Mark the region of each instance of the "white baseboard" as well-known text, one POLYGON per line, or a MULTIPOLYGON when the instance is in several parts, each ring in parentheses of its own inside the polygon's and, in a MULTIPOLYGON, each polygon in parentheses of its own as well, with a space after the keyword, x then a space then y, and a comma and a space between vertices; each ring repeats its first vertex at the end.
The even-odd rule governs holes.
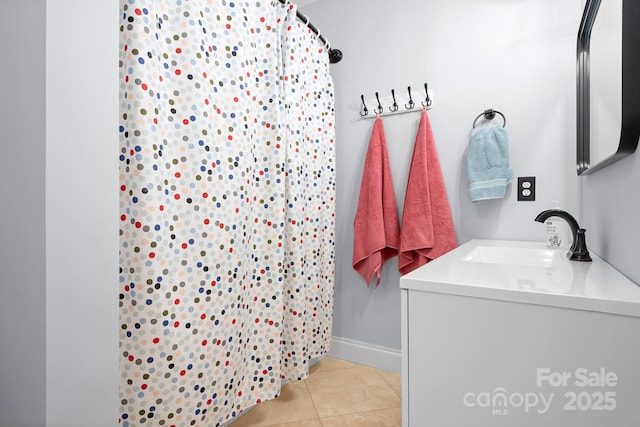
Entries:
POLYGON ((389 348, 353 340, 347 338, 337 337, 333 336, 332 340, 331 349, 328 354, 328 356, 379 369, 397 373, 401 373, 401 350, 389 348))

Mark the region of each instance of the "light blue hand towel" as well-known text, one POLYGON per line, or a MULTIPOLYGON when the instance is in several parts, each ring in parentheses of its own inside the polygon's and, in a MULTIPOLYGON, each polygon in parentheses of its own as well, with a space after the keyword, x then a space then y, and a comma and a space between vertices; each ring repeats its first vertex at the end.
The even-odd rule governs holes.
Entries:
POLYGON ((468 151, 467 161, 470 197, 472 202, 484 200, 503 198, 508 184, 512 181, 513 175, 509 159, 508 134, 505 128, 500 126, 474 128, 471 133, 468 151))

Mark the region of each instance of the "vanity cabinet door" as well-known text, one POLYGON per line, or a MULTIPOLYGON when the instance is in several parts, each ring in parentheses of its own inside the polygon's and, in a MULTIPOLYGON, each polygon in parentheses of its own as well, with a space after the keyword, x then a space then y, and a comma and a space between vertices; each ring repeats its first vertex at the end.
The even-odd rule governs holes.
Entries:
POLYGON ((605 425, 630 426, 629 420, 640 420, 640 407, 636 404, 640 389, 640 345, 634 338, 640 328, 640 319, 633 317, 480 298, 403 289, 403 423, 404 427, 489 426, 520 426, 576 425, 598 427, 605 425))

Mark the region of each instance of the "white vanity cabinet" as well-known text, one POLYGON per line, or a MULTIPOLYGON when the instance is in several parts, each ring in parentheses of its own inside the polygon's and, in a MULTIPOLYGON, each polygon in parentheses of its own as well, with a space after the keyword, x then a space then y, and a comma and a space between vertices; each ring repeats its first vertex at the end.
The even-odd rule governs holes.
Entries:
POLYGON ((569 262, 559 250, 548 250, 540 243, 474 240, 402 278, 403 427, 484 426, 604 426, 628 427, 640 425, 640 288, 595 255, 593 263, 569 262), (504 248, 507 259, 498 256, 504 248))

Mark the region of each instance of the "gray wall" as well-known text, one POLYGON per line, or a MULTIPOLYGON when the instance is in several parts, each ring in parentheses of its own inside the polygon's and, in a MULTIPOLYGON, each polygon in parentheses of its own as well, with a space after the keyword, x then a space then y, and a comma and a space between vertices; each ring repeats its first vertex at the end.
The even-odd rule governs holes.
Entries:
POLYGON ((45 0, 26 0, 13 2, 4 2, 0 16, 0 44, 3 58, 0 85, 0 128, 2 132, 2 148, 0 173, 0 314, 0 427, 36 427, 44 425, 45 415, 45 150, 45 0))
POLYGON ((640 266, 638 250, 635 246, 640 239, 640 226, 637 221, 640 216, 640 191, 638 187, 640 180, 640 153, 637 152, 631 156, 590 175, 583 179, 585 229, 587 227, 587 242, 590 250, 598 254, 635 283, 640 283, 640 266))
MULTIPOLYGON (((415 99, 422 99, 424 81, 435 91, 433 109, 429 111, 459 243, 475 238, 544 240, 544 227, 532 220, 538 212, 551 207, 564 207, 580 218, 580 195, 575 169, 575 63, 576 35, 582 9, 582 0, 523 0, 515 2, 466 0, 445 1, 437 0, 324 0, 304 7, 303 11, 335 47, 343 50, 344 60, 332 66, 337 102, 337 232, 338 236, 334 336, 394 349, 400 349, 400 291, 396 260, 386 263, 379 289, 368 288, 352 268, 353 224, 363 165, 372 121, 359 119, 360 94, 371 99, 376 91, 389 97, 391 88, 402 93, 411 84, 415 99), (498 109, 507 116, 514 176, 537 176, 537 198, 535 202, 517 202, 512 184, 504 200, 472 203, 468 199, 465 149, 474 118, 486 108, 498 109)), ((384 118, 392 172, 399 210, 402 206, 412 147, 419 115, 413 113, 384 118)))
POLYGON ((118 2, 67 0, 62 1, 24 0, 15 2, 4 2, 0 16, 0 40, 3 58, 0 85, 0 128, 3 136, 0 175, 0 400, 0 427, 104 427, 116 425, 118 417, 117 327, 118 245, 118 137, 117 132, 118 116, 118 2), (87 20, 87 9, 92 11, 92 18, 87 20))

